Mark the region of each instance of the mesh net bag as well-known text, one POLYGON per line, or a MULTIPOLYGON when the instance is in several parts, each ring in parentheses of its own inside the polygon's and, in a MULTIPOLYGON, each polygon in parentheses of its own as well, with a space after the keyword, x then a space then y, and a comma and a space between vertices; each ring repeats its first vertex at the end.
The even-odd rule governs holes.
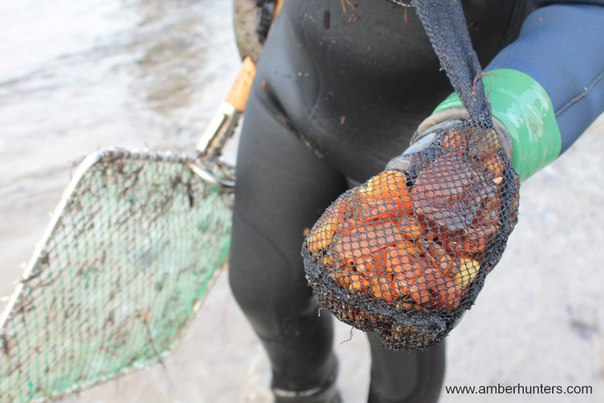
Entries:
POLYGON ((444 131, 433 133, 416 143, 430 142, 417 152, 413 148, 389 165, 397 169, 388 169, 340 196, 317 222, 304 243, 303 254, 307 277, 322 305, 331 311, 341 320, 363 330, 375 332, 390 349, 422 349, 439 342, 453 328, 460 317, 473 303, 484 282, 485 277, 499 260, 517 218, 519 182, 495 130, 466 122, 444 131))
POLYGON ((481 80, 482 73, 478 59, 472 47, 459 0, 417 0, 413 3, 440 62, 466 109, 466 119, 449 120, 425 133, 402 155, 391 161, 383 172, 340 196, 316 223, 305 240, 302 251, 307 278, 321 304, 342 321, 362 330, 373 332, 380 337, 387 348, 398 350, 420 350, 440 342, 456 324, 466 310, 471 307, 483 286, 486 276, 500 259, 509 236, 517 220, 519 180, 510 163, 505 131, 496 130, 481 80))

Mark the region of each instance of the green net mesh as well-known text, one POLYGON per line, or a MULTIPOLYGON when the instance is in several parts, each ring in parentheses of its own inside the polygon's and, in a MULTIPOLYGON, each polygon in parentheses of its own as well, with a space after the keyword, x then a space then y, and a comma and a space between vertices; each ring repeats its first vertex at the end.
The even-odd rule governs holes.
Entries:
POLYGON ((231 211, 225 196, 215 187, 208 185, 187 168, 187 158, 168 154, 132 153, 111 150, 82 163, 91 166, 64 198, 62 213, 56 215, 16 291, 0 322, 0 402, 21 402, 49 398, 105 380, 132 369, 157 363, 172 346, 200 303, 206 289, 225 260, 229 245, 231 211))

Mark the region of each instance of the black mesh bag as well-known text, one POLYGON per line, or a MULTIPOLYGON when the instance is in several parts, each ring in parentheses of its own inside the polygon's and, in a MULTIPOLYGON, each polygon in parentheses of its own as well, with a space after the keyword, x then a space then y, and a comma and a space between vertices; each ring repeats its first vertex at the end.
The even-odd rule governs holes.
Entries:
POLYGON ((302 250, 307 278, 321 304, 342 321, 362 330, 375 332, 387 348, 398 350, 420 350, 440 342, 456 324, 466 310, 470 308, 483 286, 486 276, 500 260, 508 238, 517 220, 519 180, 510 163, 510 149, 505 131, 495 127, 480 79, 482 73, 468 36, 459 1, 418 1, 414 4, 445 70, 466 108, 465 118, 449 119, 417 134, 411 147, 402 155, 392 160, 383 171, 363 184, 344 193, 330 206, 314 226, 305 241, 302 250))

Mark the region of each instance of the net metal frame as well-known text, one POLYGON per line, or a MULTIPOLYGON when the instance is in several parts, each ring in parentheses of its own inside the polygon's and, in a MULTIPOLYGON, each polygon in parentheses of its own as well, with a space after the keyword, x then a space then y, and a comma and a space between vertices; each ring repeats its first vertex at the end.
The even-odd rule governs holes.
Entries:
POLYGON ((79 166, 36 250, 0 319, 0 401, 14 402, 39 401, 60 396, 162 361, 198 309, 225 261, 229 249, 232 195, 202 179, 191 167, 198 167, 195 155, 143 151, 107 150, 89 155, 79 166))

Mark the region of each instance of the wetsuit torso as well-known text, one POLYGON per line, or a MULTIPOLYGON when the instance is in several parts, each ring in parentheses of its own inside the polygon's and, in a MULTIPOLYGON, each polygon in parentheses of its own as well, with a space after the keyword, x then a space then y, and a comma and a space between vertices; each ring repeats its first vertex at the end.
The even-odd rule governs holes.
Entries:
MULTIPOLYGON (((328 159, 330 163, 356 180, 364 179, 384 165, 387 160, 407 148, 410 137, 421 119, 429 115, 433 108, 452 91, 444 72, 439 70, 439 64, 414 9, 400 7, 383 0, 355 0, 354 5, 349 1, 304 0, 300 1, 286 1, 260 63, 256 91, 276 113, 286 120, 292 129, 320 155, 328 159), (263 60, 271 65, 265 67, 263 60)), ((500 49, 516 37, 521 23, 532 7, 523 0, 471 0, 462 2, 475 48, 483 64, 491 60, 500 49)))

